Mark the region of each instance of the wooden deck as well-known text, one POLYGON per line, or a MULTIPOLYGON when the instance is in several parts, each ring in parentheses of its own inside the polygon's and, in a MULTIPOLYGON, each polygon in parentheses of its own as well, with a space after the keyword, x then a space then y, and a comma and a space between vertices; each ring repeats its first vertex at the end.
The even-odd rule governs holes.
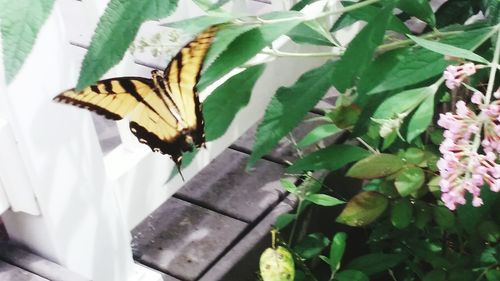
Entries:
MULTIPOLYGON (((290 139, 283 140, 276 149, 257 163, 251 171, 246 171, 245 166, 250 154, 255 131, 254 126, 189 182, 169 200, 162 205, 132 231, 132 248, 137 263, 160 272, 166 281, 178 281, 257 280, 257 271, 259 255, 270 243, 269 231, 278 216, 295 208, 295 199, 283 191, 278 181, 284 175, 285 162, 298 158, 297 153, 290 139)), ((55 264, 9 244, 1 243, 0 248, 0 281, 37 281, 42 280, 65 281, 82 281, 87 280, 55 264)), ((312 122, 304 122, 291 133, 298 141, 318 123, 312 122)), ((105 134, 101 143, 103 150, 110 149, 116 141, 105 134)), ((308 117, 317 117, 317 113, 310 113, 308 117)), ((323 101, 320 107, 326 105, 323 101)))

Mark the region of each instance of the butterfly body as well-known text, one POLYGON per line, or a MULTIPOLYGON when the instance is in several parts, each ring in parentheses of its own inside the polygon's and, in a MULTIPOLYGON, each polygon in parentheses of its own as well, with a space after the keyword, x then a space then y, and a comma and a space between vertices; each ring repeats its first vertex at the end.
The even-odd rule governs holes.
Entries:
POLYGON ((213 27, 203 32, 185 46, 179 52, 169 63, 165 71, 155 70, 151 71, 151 79, 139 77, 122 77, 103 80, 80 91, 73 89, 65 91, 54 98, 55 101, 73 105, 90 110, 112 120, 119 120, 127 117, 130 121, 130 129, 140 142, 146 144, 155 152, 171 155, 179 170, 182 159, 182 153, 203 146, 205 142, 203 117, 196 87, 202 67, 202 63, 215 34, 217 28, 213 27))

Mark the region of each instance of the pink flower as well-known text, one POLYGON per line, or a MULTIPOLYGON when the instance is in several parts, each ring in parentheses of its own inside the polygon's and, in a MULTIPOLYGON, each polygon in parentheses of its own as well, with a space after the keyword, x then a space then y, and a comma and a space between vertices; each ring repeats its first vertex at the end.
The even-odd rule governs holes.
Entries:
POLYGON ((472 63, 467 63, 460 66, 449 65, 445 70, 443 73, 443 77, 445 78, 445 83, 448 88, 452 90, 453 90, 459 87, 464 79, 468 76, 470 76, 477 72, 476 71, 477 67, 472 63))

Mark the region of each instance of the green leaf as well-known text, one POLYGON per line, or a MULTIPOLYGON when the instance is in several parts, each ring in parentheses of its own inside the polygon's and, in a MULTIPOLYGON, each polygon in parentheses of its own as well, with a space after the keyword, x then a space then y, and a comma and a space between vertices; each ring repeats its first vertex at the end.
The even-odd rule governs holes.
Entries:
POLYGON ((425 160, 425 156, 426 156, 424 151, 418 148, 414 147, 409 147, 404 153, 404 159, 409 163, 417 165, 421 163, 425 160))
POLYGON ((424 172, 421 168, 417 167, 408 167, 398 174, 395 181, 395 185, 397 190, 400 195, 404 197, 409 195, 417 191, 422 186, 425 181, 425 176, 424 172))
MULTIPOLYGON (((442 75, 443 70, 452 62, 445 60, 444 56, 426 49, 425 48, 409 48, 397 49, 383 54, 376 59, 366 70, 362 75, 357 88, 360 95, 379 93, 400 88, 424 81, 438 75, 442 75)), ((440 42, 466 49, 471 49, 476 47, 478 43, 482 42, 489 36, 492 29, 488 27, 465 32, 461 31, 455 35, 445 38, 440 42)))
POLYGON ((108 4, 103 14, 100 19, 91 41, 89 48, 85 56, 83 61, 79 79, 76 88, 81 89, 91 84, 100 79, 105 72, 120 61, 131 43, 134 39, 139 28, 142 23, 147 20, 154 20, 166 17, 175 10, 177 4, 177 0, 151 0, 147 1, 139 0, 130 0, 126 1, 118 0, 111 0, 108 4))
POLYGON ((373 116, 374 118, 383 119, 387 119, 394 118, 397 114, 413 110, 420 104, 430 96, 433 96, 436 91, 438 87, 436 84, 426 87, 419 88, 407 90, 394 95, 386 99, 376 110, 373 116))
POLYGON ((271 150, 282 138, 302 121, 312 107, 318 103, 331 86, 331 82, 330 75, 335 67, 335 62, 328 62, 320 67, 309 71, 305 73, 290 87, 282 87, 278 89, 276 94, 272 99, 266 110, 264 117, 257 129, 253 151, 247 166, 252 166, 257 160, 271 150))
POLYGON ((396 172, 400 170, 405 164, 403 160, 398 156, 390 154, 378 153, 370 156, 357 162, 349 169, 346 175, 350 177, 362 179, 371 179, 383 177, 387 176, 396 172))
MULTIPOLYGON (((181 173, 184 168, 188 167, 197 154, 199 150, 197 149, 194 150, 190 152, 189 151, 182 153, 182 158, 181 169, 181 173)), ((172 179, 179 173, 177 169, 175 167, 171 172, 167 181, 168 182, 172 179)))
POLYGON ((492 243, 496 243, 500 238, 500 226, 493 221, 492 220, 488 220, 486 221, 480 222, 478 226, 478 230, 480 237, 484 239, 486 241, 492 243))
POLYGON ((201 32, 210 26, 219 24, 224 23, 234 18, 234 15, 223 13, 210 13, 210 14, 179 21, 161 24, 165 26, 173 28, 181 29, 186 32, 193 34, 197 34, 201 32))
POLYGON ((2 38, 2 44, 5 78, 8 85, 10 83, 21 68, 25 60, 31 52, 39 31, 51 12, 53 6, 54 0, 39 0, 35 1, 27 0, 18 0, 14 1, 4 0, 0 0, 0 30, 2 38))
POLYGON ((337 217, 336 221, 350 226, 364 226, 369 224, 376 220, 385 210, 388 204, 388 199, 384 196, 377 192, 371 191, 366 191, 358 194, 351 199, 343 210, 341 214, 337 217))
POLYGON ((408 123, 407 135, 406 139, 409 143, 415 138, 424 132, 425 132, 429 125, 431 124, 434 113, 434 94, 428 96, 418 107, 414 113, 410 116, 408 123))
POLYGON ((205 132, 207 141, 215 140, 224 134, 239 110, 248 104, 255 83, 264 71, 265 67, 264 65, 258 65, 247 69, 240 73, 232 77, 212 92, 206 99, 203 104, 203 115, 206 123, 205 126, 205 132))
POLYGON ((203 73, 198 84, 198 89, 201 90, 220 78, 234 68, 243 64, 253 57, 280 36, 288 32, 302 21, 301 13, 288 11, 290 12, 274 13, 261 16, 264 19, 283 19, 276 23, 265 24, 259 27, 251 29, 235 38, 220 55, 213 62, 203 73), (290 20, 282 20, 286 18, 290 20))
POLYGON ((334 197, 324 194, 310 194, 305 197, 305 200, 312 202, 317 205, 324 206, 334 206, 342 204, 346 203, 345 202, 334 197))
POLYGON ((415 226, 420 229, 422 229, 429 223, 432 218, 432 211, 431 207, 427 205, 428 204, 422 202, 418 202, 415 207, 415 226))
POLYGON ((421 46, 432 51, 440 54, 445 55, 461 58, 482 63, 489 64, 489 61, 473 52, 466 49, 456 47, 451 45, 425 39, 410 35, 406 35, 416 43, 421 46))
POLYGON ((283 187, 289 192, 294 194, 298 192, 297 186, 293 183, 285 179, 281 179, 280 182, 283 187))
POLYGON ((298 25, 286 34, 295 42, 301 44, 306 43, 315 45, 332 46, 334 45, 334 40, 329 32, 325 30, 325 28, 317 21, 308 21, 298 25))
POLYGON ((448 229, 454 226, 455 224, 455 218, 453 214, 450 210, 445 207, 441 206, 437 206, 433 208, 433 216, 435 221, 440 227, 444 229, 448 229))
POLYGON ((398 229, 402 229, 407 227, 410 224, 412 217, 413 208, 410 201, 406 198, 402 198, 395 201, 393 207, 392 206, 391 218, 391 222, 394 227, 398 229))
POLYGON ((313 258, 317 256, 328 246, 330 242, 328 238, 321 233, 313 233, 309 234, 303 239, 294 247, 294 251, 301 257, 305 259, 309 259, 313 258))
POLYGON ((389 19, 392 14, 393 5, 388 5, 377 14, 356 36, 349 44, 349 46, 340 60, 331 77, 336 88, 340 92, 345 92, 348 88, 352 87, 357 77, 366 67, 371 61, 375 50, 381 42, 382 42, 389 19))
MULTIPOLYGON (((241 35, 249 31, 258 27, 258 25, 236 25, 226 26, 220 29, 216 34, 215 38, 210 47, 205 58, 203 65, 203 69, 206 70, 228 47, 233 41, 241 35)), ((201 85, 198 82, 197 89, 200 91, 204 89, 204 87, 210 85, 201 85)))
POLYGON ((398 7, 405 12, 422 20, 426 22, 432 26, 435 26, 436 22, 435 16, 433 11, 428 0, 399 0, 398 7))
POLYGON ((312 130, 297 144, 298 148, 303 148, 307 146, 317 142, 325 138, 333 135, 341 131, 338 127, 333 124, 322 124, 324 125, 320 125, 312 130))
POLYGON ((432 271, 431 271, 428 273, 423 277, 423 281, 441 281, 446 280, 446 273, 444 270, 440 269, 436 269, 432 271))
POLYGON ((393 267, 397 265, 404 260, 407 256, 400 254, 371 253, 354 259, 344 267, 347 269, 358 270, 363 272, 367 275, 370 275, 384 271, 393 267))
POLYGON ((486 280, 489 281, 500 281, 500 270, 498 269, 488 269, 485 274, 486 280))
POLYGON ((338 272, 335 276, 335 280, 340 281, 369 281, 369 279, 362 271, 350 270, 344 270, 340 272, 338 272))
POLYGON ((369 152, 359 147, 345 144, 341 144, 339 145, 333 145, 323 149, 319 150, 307 155, 303 158, 299 159, 291 166, 286 170, 289 172, 299 172, 309 170, 315 170, 328 169, 333 171, 342 167, 349 163, 353 162, 366 157, 371 154, 369 152))
POLYGON ((274 227, 280 230, 284 228, 289 225, 292 221, 296 219, 296 215, 294 214, 282 214, 277 218, 275 224, 274 222, 274 227))
MULTIPOLYGON (((381 11, 381 8, 370 5, 354 10, 348 12, 342 15, 335 23, 332 27, 330 31, 333 32, 341 29, 345 27, 350 25, 359 20, 366 22, 372 21, 375 16, 381 11)), ((410 33, 410 31, 402 21, 398 18, 392 15, 391 14, 389 21, 387 25, 387 29, 404 34, 410 33)), ((343 5, 347 7, 349 2, 342 1, 343 5)))
POLYGON ((341 262, 345 251, 347 236, 347 234, 343 232, 339 232, 334 235, 330 249, 329 257, 328 262, 330 266, 332 272, 333 272, 337 271, 340 267, 341 262))
POLYGON ((299 1, 295 4, 292 6, 291 10, 298 11, 302 10, 304 7, 314 1, 316 0, 301 0, 299 1))

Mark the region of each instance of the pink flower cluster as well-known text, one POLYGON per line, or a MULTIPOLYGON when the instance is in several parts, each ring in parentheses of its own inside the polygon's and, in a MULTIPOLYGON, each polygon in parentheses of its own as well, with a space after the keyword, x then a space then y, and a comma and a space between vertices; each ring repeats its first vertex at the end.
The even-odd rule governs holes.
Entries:
POLYGON ((457 66, 453 65, 449 65, 446 69, 443 74, 443 76, 445 79, 445 83, 448 88, 452 90, 453 90, 459 87, 464 79, 468 76, 470 76, 476 72, 476 66, 472 63, 468 63, 461 65, 457 66))
MULTIPOLYGON (((480 194, 481 188, 486 185, 494 192, 500 191, 500 166, 497 162, 500 151, 500 102, 496 100, 485 105, 485 96, 479 92, 475 92, 471 99, 472 103, 477 104, 480 110, 479 115, 470 109, 463 100, 456 103, 456 114, 448 113, 440 115, 438 125, 446 129, 444 133, 445 138, 439 147, 443 157, 437 163, 441 178, 440 185, 442 193, 442 200, 449 209, 454 210, 457 205, 463 205, 467 202, 464 197, 466 192, 471 193, 473 198, 472 205, 477 207, 483 204, 480 194), (481 145, 482 152, 478 151, 481 145)), ((496 91, 494 95, 496 99, 500 98, 500 92, 496 91)))

